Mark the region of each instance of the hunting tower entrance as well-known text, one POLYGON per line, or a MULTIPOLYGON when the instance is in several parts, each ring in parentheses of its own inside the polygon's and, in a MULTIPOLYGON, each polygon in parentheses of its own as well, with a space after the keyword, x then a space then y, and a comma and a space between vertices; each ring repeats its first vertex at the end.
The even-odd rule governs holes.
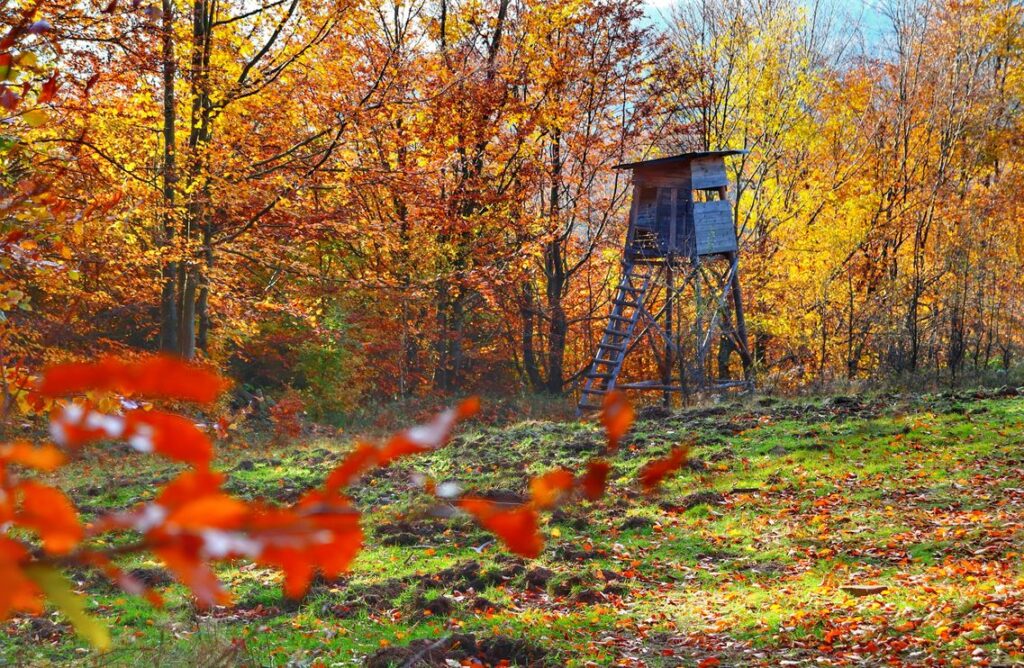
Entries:
POLYGON ((633 191, 628 230, 622 261, 622 274, 603 336, 585 378, 577 413, 600 408, 602 397, 614 388, 662 392, 666 407, 674 393, 685 395, 734 387, 753 388, 752 364, 747 339, 739 279, 737 235, 730 202, 724 158, 746 152, 731 150, 691 153, 615 166, 632 170, 633 191), (619 376, 635 356, 642 363, 641 355, 649 358, 640 368, 656 366, 660 378, 619 383, 619 376), (734 352, 738 355, 742 371, 734 375, 730 370, 734 352), (709 358, 717 345, 714 373, 709 358))

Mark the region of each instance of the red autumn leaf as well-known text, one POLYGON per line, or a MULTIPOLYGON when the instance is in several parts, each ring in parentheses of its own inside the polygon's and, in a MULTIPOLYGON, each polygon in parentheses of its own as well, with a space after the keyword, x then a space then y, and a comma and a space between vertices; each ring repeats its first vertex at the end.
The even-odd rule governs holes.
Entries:
POLYGON ((156 503, 166 508, 177 508, 199 497, 218 493, 223 482, 224 474, 206 470, 184 471, 165 486, 156 499, 156 503))
POLYGON ((600 499, 604 494, 608 475, 610 470, 610 465, 607 461, 596 459, 588 463, 586 472, 580 481, 580 485, 583 491, 584 497, 592 501, 600 499))
POLYGON ((2 245, 6 246, 11 245, 16 243, 26 236, 26 232, 23 230, 13 230, 5 236, 3 240, 2 245))
POLYGON ((225 590, 208 564, 201 558, 200 553, 203 543, 202 539, 196 536, 186 535, 176 542, 155 548, 154 553, 163 560, 168 569, 180 582, 190 589, 200 607, 204 608, 216 605, 228 605, 231 600, 229 593, 225 590))
POLYGON ((198 467, 207 467, 213 456, 213 447, 208 437, 190 420, 179 415, 154 410, 150 411, 136 410, 125 414, 125 438, 136 449, 142 452, 152 451, 163 455, 171 459, 191 464, 198 467))
POLYGON ((65 406, 56 408, 50 422, 50 434, 54 441, 63 446, 77 447, 106 438, 119 438, 124 432, 124 419, 116 416, 106 416, 93 410, 89 404, 71 403, 65 406))
POLYGON ((42 84, 40 93, 38 97, 39 103, 44 104, 52 102, 55 96, 57 89, 57 74, 55 71, 46 82, 42 84))
POLYGON ((316 564, 328 578, 334 578, 347 571, 351 563, 362 549, 364 537, 359 521, 359 514, 351 510, 347 513, 335 513, 315 519, 320 531, 329 531, 331 536, 329 541, 313 545, 308 551, 316 564))
POLYGON ((684 466, 687 460, 689 450, 689 446, 683 445, 674 449, 667 457, 650 461, 642 468, 639 474, 639 480, 645 492, 650 493, 658 487, 664 478, 684 466))
POLYGON ((396 435, 381 447, 366 443, 360 443, 346 457, 338 467, 331 472, 325 484, 325 489, 330 493, 336 493, 351 484, 367 470, 376 466, 386 466, 398 458, 435 450, 448 442, 457 423, 475 414, 479 409, 479 400, 474 397, 464 401, 457 406, 443 411, 428 423, 410 428, 396 435))
POLYGON ((20 103, 21 99, 19 95, 6 86, 0 85, 0 106, 1 106, 9 111, 15 111, 20 103))
POLYGON ((307 588, 315 571, 320 570, 326 578, 332 579, 347 571, 352 561, 362 548, 363 534, 359 522, 359 513, 348 506, 313 501, 308 497, 294 510, 264 509, 256 513, 247 529, 247 536, 260 547, 260 553, 253 558, 259 564, 280 568, 284 574, 284 587, 286 595, 293 597, 301 596, 307 588))
POLYGON ((219 493, 201 497, 186 503, 182 505, 169 515, 164 523, 165 527, 179 531, 201 531, 208 528, 227 529, 235 529, 241 526, 249 512, 249 508, 241 501, 223 493, 219 493))
POLYGON ((575 482, 573 474, 569 470, 560 468, 535 477, 530 482, 530 490, 533 503, 535 507, 542 509, 553 507, 564 494, 572 490, 575 482))
POLYGON ((634 411, 623 392, 618 390, 613 390, 606 395, 603 402, 601 416, 601 421, 606 430, 609 453, 616 451, 622 439, 628 431, 634 421, 634 411))
POLYGON ((92 442, 107 439, 123 440, 141 453, 160 453, 168 458, 205 468, 212 459, 213 447, 208 437, 190 420, 180 415, 154 410, 147 411, 139 409, 127 412, 124 417, 104 414, 86 405, 72 403, 63 407, 51 418, 51 435, 58 444, 76 447, 92 442))
POLYGON ((83 528, 79 522, 78 513, 73 504, 63 492, 35 481, 27 480, 18 484, 15 488, 16 493, 20 500, 20 507, 15 518, 16 524, 34 530, 42 540, 44 549, 51 554, 63 554, 68 552, 80 542, 84 534, 83 528))
POLYGON ((0 589, 0 619, 6 619, 14 612, 24 612, 35 615, 43 614, 42 594, 38 587, 25 573, 22 567, 29 559, 28 551, 19 543, 0 535, 0 572, 3 578, 3 585, 0 589))
POLYGON ((134 362, 127 362, 112 358, 93 363, 72 363, 54 366, 45 371, 39 387, 40 394, 50 397, 67 396, 92 391, 108 391, 147 397, 175 399, 205 403, 214 401, 226 387, 226 382, 216 374, 167 356, 156 356, 134 362))
POLYGON ((216 422, 215 426, 217 437, 222 440, 227 439, 230 435, 231 422, 227 416, 221 416, 216 422))
POLYGON ((51 445, 35 446, 26 441, 17 441, 9 444, 0 445, 0 462, 7 463, 12 463, 42 471, 53 471, 65 462, 65 455, 57 448, 51 445))
POLYGON ((423 453, 440 448, 448 442, 457 423, 474 415, 479 409, 479 398, 473 397, 464 401, 457 406, 439 413, 431 422, 405 430, 394 436, 380 449, 379 458, 380 465, 385 466, 399 457, 423 453))
MULTIPOLYGON (((269 563, 280 568, 284 576, 283 589, 285 595, 290 598, 299 598, 304 594, 312 580, 315 570, 312 560, 301 550, 288 550, 277 556, 269 563)), ((267 561, 260 559, 261 563, 268 563, 267 561)), ((272 553, 273 549, 267 551, 272 553)))
POLYGON ((538 529, 538 518, 535 510, 527 506, 518 506, 511 509, 504 509, 494 502, 478 498, 465 498, 458 502, 459 507, 473 515, 482 526, 496 535, 512 552, 528 558, 536 558, 543 548, 543 540, 538 529))
POLYGON ((364 443, 359 443, 329 475, 325 483, 326 490, 330 493, 335 493, 354 482, 361 474, 378 463, 378 448, 372 444, 364 443))

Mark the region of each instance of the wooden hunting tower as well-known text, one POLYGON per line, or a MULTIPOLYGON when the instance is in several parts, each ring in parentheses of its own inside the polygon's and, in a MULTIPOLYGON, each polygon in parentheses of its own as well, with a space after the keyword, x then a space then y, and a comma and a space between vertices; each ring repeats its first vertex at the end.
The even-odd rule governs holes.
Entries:
POLYGON ((667 406, 673 392, 685 394, 734 387, 753 388, 751 357, 749 353, 738 273, 738 243, 732 208, 729 200, 725 158, 746 153, 738 150, 689 153, 615 166, 632 170, 633 193, 620 282, 613 300, 612 311, 585 381, 577 412, 599 408, 602 396, 614 388, 661 391, 667 406), (660 371, 660 379, 617 383, 627 357, 645 339, 660 371), (729 361, 734 351, 739 355, 743 370, 742 381, 729 378, 729 361), (709 373, 709 352, 718 344, 718 375, 709 373))

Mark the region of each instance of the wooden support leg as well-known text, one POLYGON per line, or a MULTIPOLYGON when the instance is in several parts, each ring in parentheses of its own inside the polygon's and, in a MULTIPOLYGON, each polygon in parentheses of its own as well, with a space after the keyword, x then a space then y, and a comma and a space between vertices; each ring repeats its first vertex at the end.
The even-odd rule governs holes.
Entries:
POLYGON ((705 352, 701 343, 704 338, 704 310, 703 293, 701 284, 702 278, 700 271, 700 258, 694 260, 695 269, 693 281, 695 296, 695 340, 697 344, 694 351, 695 357, 695 388, 697 392, 702 391, 705 385, 705 352))
POLYGON ((672 385, 673 352, 672 347, 673 317, 673 300, 675 296, 672 260, 670 255, 666 268, 666 281, 665 334, 665 361, 663 375, 663 384, 666 388, 663 394, 663 406, 668 409, 671 405, 671 390, 667 389, 672 385))
POLYGON ((738 352, 741 356, 744 372, 744 378, 753 389, 753 366, 748 341, 738 269, 738 254, 733 252, 730 259, 733 265, 732 270, 732 294, 736 315, 736 333, 739 340, 738 352))

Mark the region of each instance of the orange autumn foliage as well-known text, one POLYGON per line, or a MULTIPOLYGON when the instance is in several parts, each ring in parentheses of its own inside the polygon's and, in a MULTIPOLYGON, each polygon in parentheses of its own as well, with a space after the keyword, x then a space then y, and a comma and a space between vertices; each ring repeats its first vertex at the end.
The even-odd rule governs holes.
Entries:
POLYGON ((10 489, 13 493, 16 508, 14 519, 16 525, 35 531, 42 541, 44 550, 51 554, 67 554, 77 545, 84 535, 83 529, 79 522, 78 512, 69 498, 61 491, 31 480, 24 480, 10 489))
MULTIPOLYGON (((300 597, 318 572, 330 580, 345 572, 362 549, 364 540, 360 512, 342 492, 365 472, 409 456, 433 451, 449 442, 455 425, 477 413, 480 402, 470 398, 424 424, 404 430, 382 443, 359 443, 328 476, 321 488, 311 489, 287 508, 237 498, 224 489, 225 475, 209 468, 213 455, 212 443, 192 420, 165 411, 132 409, 122 415, 105 413, 95 406, 118 405, 114 402, 66 403, 55 408, 50 428, 58 445, 34 446, 24 441, 0 445, 0 520, 37 535, 43 552, 34 552, 19 540, 0 537, 0 575, 8 585, 0 595, 0 615, 40 611, 43 593, 60 605, 73 605, 73 594, 64 592, 55 575, 57 565, 74 564, 97 569, 124 591, 161 605, 161 597, 118 567, 115 558, 132 552, 149 552, 162 561, 178 581, 188 587, 200 607, 228 604, 232 598, 212 569, 216 562, 243 559, 281 571, 285 595, 300 597), (59 490, 31 479, 13 479, 5 470, 10 465, 51 472, 86 443, 111 439, 125 440, 140 452, 157 454, 192 465, 160 489, 153 500, 124 511, 103 515, 83 528, 73 503, 59 490), (94 542, 113 532, 134 532, 140 540, 115 550, 94 542)), ((459 498, 459 484, 427 482, 424 489, 472 516, 510 551, 530 559, 538 556, 544 547, 539 514, 576 497, 595 501, 603 496, 612 465, 606 459, 592 459, 580 476, 563 467, 534 476, 529 482, 530 501, 520 504, 505 504, 471 495, 459 498)), ((184 386, 189 367, 157 358, 129 363, 112 362, 59 366, 55 379, 45 376, 40 383, 47 395, 109 392, 111 388, 152 397, 210 399, 184 386), (171 382, 156 381, 145 374, 171 370, 177 377, 171 382), (111 370, 118 379, 99 378, 98 369, 111 370)), ((624 398, 618 397, 607 405, 601 421, 606 425, 609 452, 615 448, 632 423, 633 411, 624 398)), ((686 461, 686 447, 643 467, 639 481, 647 492, 686 461)), ((81 614, 69 612, 70 620, 85 625, 79 631, 94 643, 108 642, 81 614)), ((222 388, 226 384, 197 369, 198 382, 222 388)))
MULTIPOLYGON (((280 508, 236 498, 222 489, 224 475, 208 468, 214 454, 210 441, 193 421, 179 415, 156 410, 129 410, 122 415, 106 413, 95 407, 113 402, 66 403, 54 411, 50 429, 58 445, 34 446, 23 441, 0 445, 0 522, 34 532, 43 547, 37 554, 19 541, 4 536, 0 541, 0 575, 6 586, 0 596, 0 615, 40 611, 43 591, 59 605, 75 606, 73 593, 64 590, 57 565, 74 564, 96 568, 123 590, 158 604, 161 598, 115 564, 114 555, 148 551, 162 560, 175 577, 190 589, 200 606, 229 603, 230 598, 211 568, 213 562, 243 558, 282 570, 286 594, 300 597, 317 571, 332 579, 346 570, 364 542, 359 513, 344 497, 313 489, 291 507, 280 508), (62 491, 34 480, 10 477, 5 468, 11 465, 52 472, 86 443, 110 439, 122 439, 141 452, 159 454, 195 467, 178 475, 149 502, 130 510, 102 515, 85 528, 73 504, 62 491), (141 540, 111 551, 91 542, 113 531, 138 533, 141 540)), ((112 361, 58 366, 39 382, 40 392, 46 395, 125 393, 141 396, 209 402, 226 383, 206 372, 166 358, 154 358, 131 362, 112 361)), ((106 643, 106 637, 77 610, 67 614, 91 642, 106 643)), ((446 435, 455 420, 446 421, 446 435)))
POLYGON ((604 460, 595 459, 588 463, 586 472, 580 481, 580 484, 584 497, 591 501, 595 501, 601 498, 604 494, 608 475, 610 471, 610 464, 604 460))
POLYGON ((215 373, 187 364, 175 358, 164 356, 155 356, 136 361, 125 361, 114 358, 109 358, 93 363, 72 363, 53 366, 46 370, 37 390, 44 396, 53 398, 81 394, 91 391, 109 392, 140 397, 149 397, 206 403, 214 401, 228 386, 227 382, 215 373))
POLYGON ((207 467, 213 455, 213 447, 208 437, 196 427, 194 422, 182 416, 157 410, 145 410, 139 409, 127 411, 123 416, 103 414, 87 404, 69 404, 56 412, 51 424, 51 435, 58 444, 74 447, 80 447, 92 442, 109 439, 126 441, 136 450, 144 453, 155 452, 177 461, 200 467, 207 467))
POLYGON ((639 480, 644 491, 650 493, 654 491, 666 477, 684 466, 687 461, 690 446, 684 445, 673 449, 667 457, 650 461, 641 470, 639 474, 639 480))
POLYGON ((484 499, 469 497, 458 502, 459 507, 473 515, 482 526, 493 533, 514 553, 529 558, 533 558, 539 555, 543 548, 543 540, 539 533, 538 516, 535 509, 527 505, 510 508, 504 508, 502 504, 484 499))
POLYGON ((533 504, 536 508, 545 509, 555 506, 561 497, 573 489, 575 481, 572 471, 562 468, 532 478, 529 485, 533 504))
POLYGON ((207 435, 200 431, 192 421, 178 415, 155 410, 149 411, 134 410, 126 414, 125 421, 126 432, 138 434, 148 432, 152 434, 149 442, 143 441, 141 450, 145 452, 144 448, 151 443, 153 452, 161 454, 171 459, 199 467, 207 467, 213 456, 213 447, 207 435))
POLYGON ((479 409, 479 399, 470 398, 436 416, 430 423, 404 430, 380 446, 369 443, 359 443, 349 454, 338 467, 329 474, 325 486, 328 492, 336 493, 354 482, 362 473, 376 466, 385 466, 402 457, 428 452, 437 449, 447 443, 456 424, 476 414, 479 409))
MULTIPOLYGON (((611 466, 605 459, 594 459, 589 462, 583 476, 576 477, 569 469, 560 468, 535 476, 529 481, 530 503, 509 507, 484 499, 464 498, 458 505, 472 514, 483 527, 493 532, 510 551, 530 559, 540 553, 544 543, 539 531, 537 510, 551 510, 577 493, 587 500, 596 501, 603 496, 611 466)), ((635 413, 623 394, 613 392, 605 403, 600 419, 606 428, 607 451, 615 451, 619 441, 632 425, 635 413)))
POLYGON ((18 441, 0 446, 0 463, 9 463, 47 472, 55 470, 66 461, 65 455, 58 449, 51 445, 36 446, 26 441, 18 441))
POLYGON ((43 609, 41 592, 38 587, 21 567, 29 560, 29 551, 20 543, 5 537, 0 537, 0 573, 2 577, 3 585, 0 589, 0 619, 5 619, 15 612, 22 612, 32 614, 40 614, 43 609))
POLYGON ((600 419, 606 430, 608 452, 616 452, 621 440, 628 431, 634 420, 634 411, 623 392, 619 390, 613 390, 606 395, 603 401, 602 410, 600 419))

